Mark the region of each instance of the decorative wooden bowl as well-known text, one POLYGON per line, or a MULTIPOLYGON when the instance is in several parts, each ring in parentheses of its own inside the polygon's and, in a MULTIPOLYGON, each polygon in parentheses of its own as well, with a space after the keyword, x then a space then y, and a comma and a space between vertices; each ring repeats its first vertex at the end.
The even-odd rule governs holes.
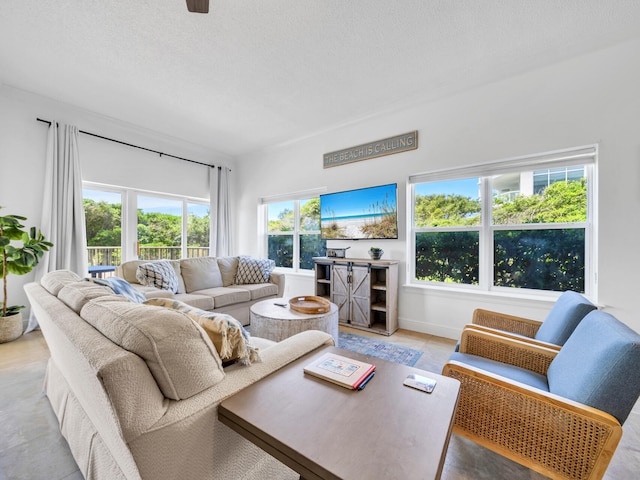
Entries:
POLYGON ((300 313, 309 314, 326 313, 330 311, 331 305, 327 299, 317 296, 296 296, 289 300, 290 309, 300 313))

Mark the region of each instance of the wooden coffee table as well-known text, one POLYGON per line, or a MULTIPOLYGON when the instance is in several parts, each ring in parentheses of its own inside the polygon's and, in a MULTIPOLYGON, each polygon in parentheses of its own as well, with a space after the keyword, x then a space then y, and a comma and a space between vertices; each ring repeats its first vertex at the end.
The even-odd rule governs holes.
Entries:
POLYGON ((338 342, 338 307, 332 303, 329 312, 308 314, 298 312, 289 308, 287 301, 281 298, 264 300, 253 304, 250 308, 251 336, 264 338, 278 342, 296 334, 308 330, 320 330, 332 335, 336 343, 338 342), (277 304, 286 304, 284 308, 277 304))
POLYGON ((457 380, 333 347, 325 347, 310 353, 222 402, 218 412, 219 420, 300 474, 305 480, 418 479, 440 479, 449 440, 460 387, 457 380), (304 366, 328 351, 377 365, 376 374, 362 391, 353 391, 303 373, 304 366), (403 385, 403 380, 411 373, 427 376, 438 380, 433 393, 427 394, 403 385))

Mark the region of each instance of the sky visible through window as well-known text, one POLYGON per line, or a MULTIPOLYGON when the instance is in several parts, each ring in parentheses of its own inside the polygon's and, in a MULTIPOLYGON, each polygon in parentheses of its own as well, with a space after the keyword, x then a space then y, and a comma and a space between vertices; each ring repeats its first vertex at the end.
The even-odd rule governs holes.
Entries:
MULTIPOLYGON (((169 198, 137 195, 138 208, 144 213, 163 213, 178 216, 182 216, 182 201, 169 198)), ((98 202, 105 202, 109 204, 122 204, 121 193, 101 190, 83 189, 83 197, 98 202)), ((194 203, 188 202, 188 213, 201 218, 208 217, 210 206, 207 204, 194 203)))
POLYGON ((415 186, 415 191, 416 195, 432 195, 436 194, 451 195, 460 195, 474 199, 479 199, 479 178, 470 178, 466 179, 433 182, 417 184, 415 186))

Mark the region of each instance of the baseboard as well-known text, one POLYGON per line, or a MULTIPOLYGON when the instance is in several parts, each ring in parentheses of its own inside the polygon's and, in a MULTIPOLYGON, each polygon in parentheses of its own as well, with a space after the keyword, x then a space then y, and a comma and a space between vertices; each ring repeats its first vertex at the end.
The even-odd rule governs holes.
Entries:
POLYGON ((461 329, 443 325, 439 325, 412 320, 404 318, 399 318, 399 328, 413 331, 432 335, 456 340, 460 338, 461 333, 461 329))

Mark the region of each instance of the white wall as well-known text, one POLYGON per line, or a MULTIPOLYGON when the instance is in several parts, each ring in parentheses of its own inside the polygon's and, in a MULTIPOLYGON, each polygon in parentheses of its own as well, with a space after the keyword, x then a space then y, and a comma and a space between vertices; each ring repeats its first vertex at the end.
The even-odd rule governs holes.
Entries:
MULTIPOLYGON (((6 207, 1 210, 1 214, 17 214, 28 218, 27 226, 39 226, 41 218, 44 165, 48 124, 36 121, 38 118, 76 125, 82 130, 170 154, 204 163, 234 167, 233 159, 225 155, 217 154, 203 147, 165 136, 43 97, 5 86, 0 85, 0 206, 6 207)), ((89 136, 79 134, 79 149, 83 180, 153 191, 208 198, 208 167, 174 159, 89 136)), ((33 272, 22 277, 10 276, 8 296, 10 304, 28 304, 22 288, 23 284, 33 280, 33 272)))
MULTIPOLYGON (((239 158, 236 177, 243 190, 238 192, 238 250, 260 255, 257 222, 257 201, 259 197, 324 187, 330 192, 394 182, 399 184, 400 239, 384 241, 331 242, 330 246, 351 246, 349 257, 366 257, 366 251, 374 243, 384 249, 386 258, 398 259, 404 272, 409 259, 406 254, 406 179, 411 174, 596 143, 600 145, 598 172, 599 232, 597 241, 598 301, 607 310, 640 332, 639 290, 640 253, 636 245, 640 232, 639 210, 640 204, 640 42, 634 41, 456 95, 450 98, 383 115, 310 138, 239 158), (321 168, 324 153, 411 131, 419 130, 419 146, 417 150, 327 169, 321 168)), ((495 309, 542 319, 552 304, 548 301, 538 301, 486 294, 475 294, 402 286, 399 299, 400 325, 404 328, 456 338, 476 307, 495 309)), ((290 275, 288 292, 313 294, 313 282, 290 275)))

